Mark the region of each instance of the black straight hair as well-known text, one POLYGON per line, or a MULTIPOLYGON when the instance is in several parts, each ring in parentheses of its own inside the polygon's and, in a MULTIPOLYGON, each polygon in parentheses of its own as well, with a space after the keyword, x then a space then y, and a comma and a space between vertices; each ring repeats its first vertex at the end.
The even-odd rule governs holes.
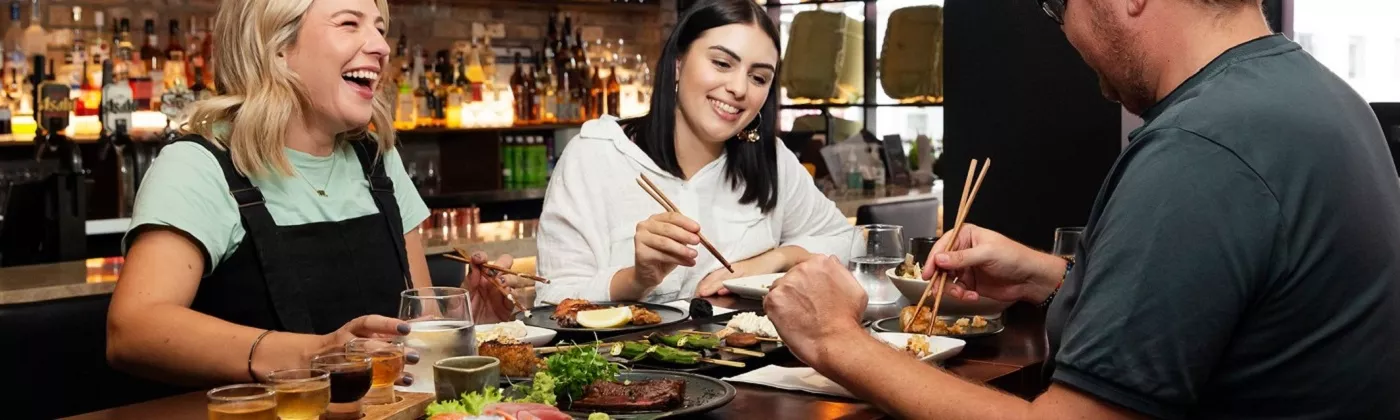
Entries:
MULTIPOLYGON (((649 114, 621 122, 625 132, 659 167, 677 177, 684 177, 677 160, 674 143, 677 105, 677 62, 703 32, 713 28, 733 24, 756 25, 766 33, 781 57, 781 48, 778 30, 762 8, 752 0, 700 0, 690 7, 682 17, 664 45, 654 73, 653 93, 649 114)), ((773 83, 757 118, 740 132, 741 137, 750 130, 757 129, 760 139, 755 143, 733 137, 724 143, 727 156, 725 176, 732 188, 744 187, 740 200, 741 205, 756 203, 763 213, 769 213, 776 205, 778 193, 776 128, 778 99, 776 81, 780 80, 776 72, 771 79, 773 83)))

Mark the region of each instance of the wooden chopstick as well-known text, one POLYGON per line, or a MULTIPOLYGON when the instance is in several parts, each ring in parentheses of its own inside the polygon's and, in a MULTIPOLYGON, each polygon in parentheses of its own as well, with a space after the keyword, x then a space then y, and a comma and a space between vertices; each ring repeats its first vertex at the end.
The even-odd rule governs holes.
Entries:
MULTIPOLYGON (((974 158, 970 164, 960 200, 959 210, 955 222, 954 228, 950 233, 953 239, 948 242, 943 252, 949 252, 953 248, 969 209, 991 164, 988 157, 979 175, 976 171, 978 161, 974 158), (978 175, 974 184, 974 174, 978 175)), ((930 294, 935 291, 930 321, 927 330, 932 335, 933 327, 937 320, 937 311, 941 304, 942 293, 948 273, 940 269, 927 285, 915 307, 913 314, 903 327, 901 331, 908 331, 919 317, 920 312, 930 294)))
MULTIPOLYGON (((444 258, 458 261, 468 263, 468 265, 483 267, 486 269, 496 270, 502 273, 509 274, 520 277, 522 279, 539 281, 539 283, 549 284, 549 279, 545 279, 545 277, 535 276, 535 274, 528 274, 516 272, 506 267, 497 266, 492 263, 479 263, 479 265, 473 265, 472 260, 463 256, 450 255, 452 253, 444 253, 444 258)), ((461 249, 455 252, 462 253, 461 249)))
MULTIPOLYGON (((528 312, 528 308, 516 300, 514 296, 499 282, 499 277, 493 277, 488 281, 517 308, 520 313, 528 312)), ((470 264, 470 260, 465 259, 449 254, 442 254, 447 258, 456 260, 470 264)))
MULTIPOLYGON (((961 210, 959 216, 955 222, 954 231, 954 239, 955 241, 974 201, 987 172, 991 161, 989 157, 984 163, 971 193, 968 197, 965 204, 961 210)), ((941 270, 938 279, 938 284, 935 293, 932 316, 925 334, 933 335, 934 329, 937 319, 937 313, 940 306, 944 287, 949 273, 941 270)), ((950 248, 953 241, 950 241, 950 248)), ((915 313, 917 316, 917 308, 915 313)))
MULTIPOLYGON (((677 207, 667 197, 660 189, 653 184, 645 174, 639 174, 640 176, 638 183, 643 189, 667 211, 673 213, 682 214, 677 207)), ((701 244, 731 273, 735 272, 730 264, 710 242, 702 233, 696 232, 701 244)))
POLYGON ((713 364, 717 365, 733 367, 738 368, 743 368, 747 365, 741 362, 730 361, 706 358, 700 358, 699 361, 713 364))
POLYGON ((719 349, 723 351, 727 351, 731 353, 749 356, 754 357, 762 357, 767 356, 763 353, 744 349, 739 348, 727 347, 720 347, 719 349))

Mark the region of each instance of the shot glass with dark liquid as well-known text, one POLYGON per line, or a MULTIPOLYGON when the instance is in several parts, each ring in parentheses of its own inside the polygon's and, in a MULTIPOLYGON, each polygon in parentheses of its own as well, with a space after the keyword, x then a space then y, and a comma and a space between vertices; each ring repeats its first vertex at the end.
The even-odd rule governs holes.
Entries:
POLYGON ((366 353, 337 352, 316 356, 312 361, 312 367, 328 372, 330 380, 330 403, 325 419, 359 419, 363 413, 361 402, 371 387, 373 373, 371 357, 366 353))
POLYGON ((328 372, 321 369, 290 369, 272 372, 268 376, 268 380, 276 391, 277 415, 282 420, 316 420, 327 411, 330 400, 330 381, 328 372))
POLYGON ((362 402, 373 405, 395 403, 395 383, 402 374, 405 367, 405 348, 403 344, 383 339, 363 338, 358 338, 347 343, 346 348, 347 352, 368 354, 371 358, 373 368, 371 387, 362 402))
POLYGON ((270 386, 258 384, 239 384, 221 387, 213 389, 207 393, 208 403, 207 408, 209 420, 278 420, 277 406, 274 389, 270 386))

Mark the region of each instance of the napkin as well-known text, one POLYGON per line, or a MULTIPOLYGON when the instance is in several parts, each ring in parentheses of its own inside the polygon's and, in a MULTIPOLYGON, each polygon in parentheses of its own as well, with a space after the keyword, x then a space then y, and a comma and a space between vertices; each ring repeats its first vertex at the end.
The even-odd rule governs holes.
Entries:
MULTIPOLYGON (((689 313, 690 307, 690 300, 678 300, 672 302, 664 303, 663 305, 679 309, 689 313)), ((712 305, 713 313, 714 316, 719 316, 737 311, 735 310, 712 305)))
POLYGON ((725 381, 760 385, 792 391, 800 391, 849 398, 855 398, 852 394, 838 384, 809 367, 785 367, 770 365, 740 375, 724 379, 725 381))

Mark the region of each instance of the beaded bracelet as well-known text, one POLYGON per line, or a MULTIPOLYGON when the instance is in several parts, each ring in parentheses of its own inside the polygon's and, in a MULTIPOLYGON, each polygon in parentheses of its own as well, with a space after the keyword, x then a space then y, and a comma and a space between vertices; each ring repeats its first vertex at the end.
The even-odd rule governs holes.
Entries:
POLYGON ((1062 257, 1066 262, 1066 268, 1063 276, 1056 288, 1047 297, 1044 301, 1036 306, 1040 308, 1048 307, 1055 297, 1070 273, 1075 263, 1073 259, 1066 257, 1062 257))
POLYGON ((265 337, 274 331, 271 330, 266 330, 257 337, 250 348, 247 363, 247 367, 248 373, 253 382, 257 382, 258 380, 253 369, 253 358, 255 350, 264 337, 265 337))

